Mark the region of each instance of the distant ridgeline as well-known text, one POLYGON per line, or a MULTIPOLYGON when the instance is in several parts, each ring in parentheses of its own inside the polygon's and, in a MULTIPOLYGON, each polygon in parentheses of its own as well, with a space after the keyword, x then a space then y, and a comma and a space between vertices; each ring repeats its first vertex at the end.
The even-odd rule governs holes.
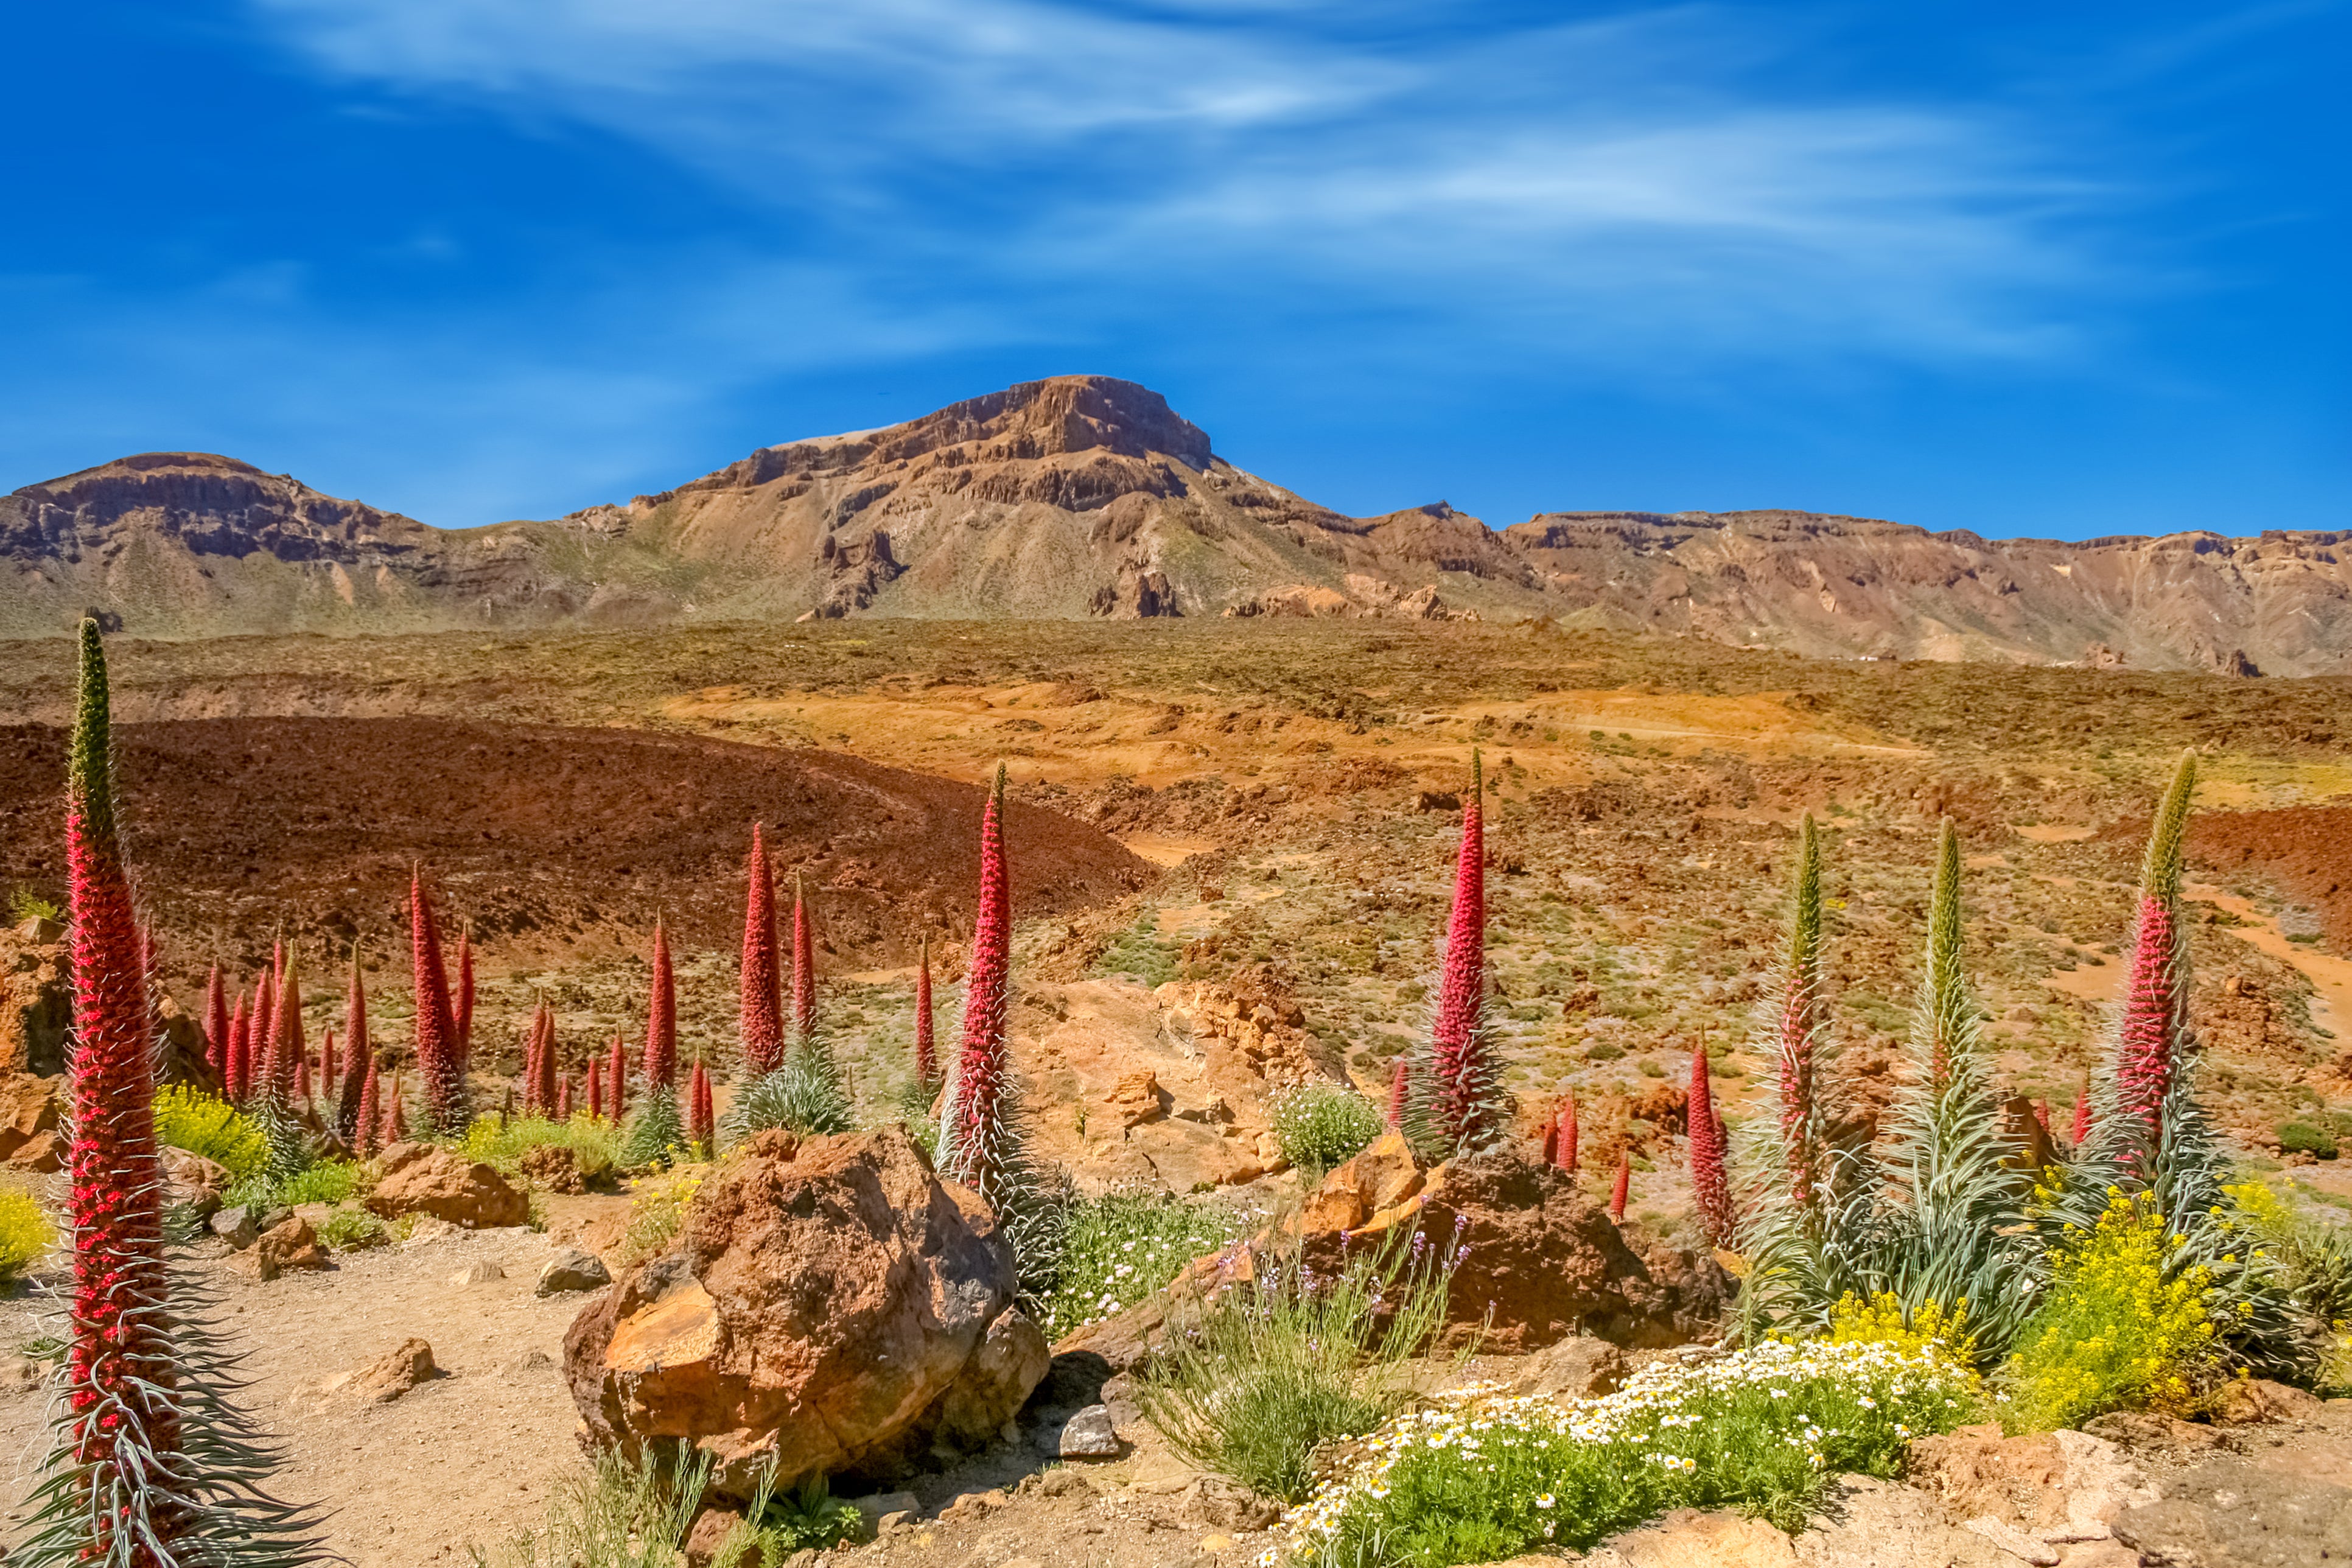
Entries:
POLYGON ((886 428, 772 446, 675 489, 556 518, 447 531, 211 454, 142 454, 0 496, 0 636, 64 636, 85 613, 131 634, 162 637, 883 616, 1041 618, 1214 616, 1552 619, 1572 626, 1659 632, 1821 656, 2073 663, 2252 676, 2352 672, 2352 531, 2107 538, 2075 543, 1937 533, 1883 521, 1776 510, 1722 513, 1558 512, 1498 531, 1441 502, 1368 519, 1333 512, 1214 457, 1209 437, 1147 388, 1103 376, 1063 376, 1013 387, 886 428))

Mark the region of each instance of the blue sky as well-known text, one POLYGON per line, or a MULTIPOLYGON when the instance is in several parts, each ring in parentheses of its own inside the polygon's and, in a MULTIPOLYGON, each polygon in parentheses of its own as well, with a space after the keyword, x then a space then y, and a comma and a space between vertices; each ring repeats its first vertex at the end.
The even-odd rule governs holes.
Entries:
POLYGON ((1158 387, 1237 464, 1360 515, 1444 498, 1501 526, 1543 510, 1801 507, 2009 535, 2352 526, 2352 272, 2344 93, 2352 2, 2267 4, 1432 5, 1374 0, 131 0, 18 16, 0 268, 0 489, 151 448, 215 449, 448 527, 542 515, 673 485, 775 440, 888 422, 1024 378, 1095 370, 1158 387))

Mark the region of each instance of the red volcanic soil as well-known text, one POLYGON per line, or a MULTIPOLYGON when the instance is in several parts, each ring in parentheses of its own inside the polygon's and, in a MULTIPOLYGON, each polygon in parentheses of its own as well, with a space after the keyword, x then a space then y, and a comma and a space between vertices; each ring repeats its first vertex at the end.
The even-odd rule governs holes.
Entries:
POLYGON ((2352 806, 2315 806, 2229 813, 2208 813, 2191 816, 2188 850, 2193 860, 2222 872, 2252 868, 2267 876, 2283 894, 2318 911, 2328 944, 2339 952, 2352 953, 2352 806))
MULTIPOLYGON (((805 874, 832 968, 911 962, 919 934, 959 942, 971 929, 982 788, 827 753, 616 729, 566 729, 468 723, 435 719, 236 718, 118 725, 117 755, 130 856, 168 969, 219 958, 250 968, 278 931, 390 952, 406 940, 403 905, 412 862, 422 862, 449 935, 469 923, 478 943, 509 965, 592 950, 640 952, 658 911, 688 946, 727 947, 740 941, 748 834, 761 821, 787 901, 793 873, 805 874)), ((1006 825, 1016 918, 1079 910, 1143 887, 1154 869, 1100 830, 1045 809, 1013 802, 1006 825)), ((53 726, 0 726, 0 880, 62 899, 65 731, 53 726)))

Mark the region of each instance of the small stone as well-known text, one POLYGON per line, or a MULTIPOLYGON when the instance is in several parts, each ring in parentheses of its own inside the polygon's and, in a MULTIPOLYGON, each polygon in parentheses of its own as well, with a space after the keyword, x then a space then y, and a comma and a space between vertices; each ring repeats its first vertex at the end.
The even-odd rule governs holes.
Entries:
POLYGON ((221 1208, 214 1214, 209 1223, 211 1233, 238 1250, 249 1247, 257 1240, 261 1233, 253 1206, 241 1205, 221 1208))
POLYGON ((918 1517, 917 1513, 912 1510, 896 1510, 879 1517, 876 1524, 876 1533, 877 1537, 894 1534, 900 1531, 912 1529, 918 1517))
POLYGON ((578 1247, 566 1247, 558 1250, 542 1268, 536 1282, 535 1294, 543 1297, 559 1293, 596 1289, 611 1284, 611 1276, 605 1265, 594 1255, 578 1247))
POLYGON ((1059 1457, 1066 1458, 1117 1458, 1120 1451, 1120 1444, 1107 1406, 1098 1405, 1078 1411, 1064 1426, 1060 1434, 1059 1457))
POLYGON ((740 1511, 712 1506, 702 1510, 695 1519, 682 1548, 688 1568, 707 1568, 745 1517, 740 1511))
POLYGON ((451 1277, 452 1286, 466 1287, 501 1279, 506 1277, 503 1268, 493 1260, 480 1259, 470 1264, 451 1277))
POLYGON ((257 1260, 266 1259, 275 1267, 270 1273, 284 1269, 323 1270, 332 1266, 310 1223, 290 1214, 287 1219, 264 1232, 250 1255, 257 1260))
POLYGON ((509 1375, 525 1375, 552 1370, 556 1364, 554 1358, 546 1351, 534 1349, 504 1363, 499 1370, 509 1375))
POLYGON ((1232 1532, 1263 1530, 1279 1517, 1279 1505, 1223 1477, 1203 1475, 1189 1484, 1182 1496, 1180 1516, 1189 1522, 1232 1532))
POLYGON ((429 1343, 422 1338, 411 1337, 389 1352, 358 1371, 351 1384, 357 1393, 373 1403, 389 1403, 439 1375, 429 1343))
POLYGON ((289 1206, 279 1205, 272 1206, 259 1213, 256 1222, 260 1232, 265 1235, 280 1227, 295 1218, 294 1211, 289 1206))
POLYGON ((38 1387, 46 1381, 46 1373, 41 1363, 22 1356, 0 1356, 0 1392, 20 1392, 38 1387))
POLYGON ((2224 1383, 2210 1402, 2210 1415, 2215 1424, 2225 1426, 2254 1425, 2297 1419, 2318 1412, 2324 1402, 2308 1392, 2263 1379, 2242 1378, 2224 1383))
POLYGON ((1208 1533, 1200 1538, 1198 1545, 1202 1552, 1212 1554, 1222 1554, 1232 1551, 1236 1543, 1232 1536, 1221 1533, 1208 1533))
POLYGON ((851 1500, 851 1504, 860 1512, 864 1526, 861 1539, 871 1539, 882 1531, 882 1521, 888 1517, 909 1517, 920 1510, 919 1500, 911 1491, 897 1490, 851 1500))

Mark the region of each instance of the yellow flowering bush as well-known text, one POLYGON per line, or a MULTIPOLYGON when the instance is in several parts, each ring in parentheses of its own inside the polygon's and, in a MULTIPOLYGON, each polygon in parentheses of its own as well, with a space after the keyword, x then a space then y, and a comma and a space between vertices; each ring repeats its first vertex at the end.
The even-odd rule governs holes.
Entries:
POLYGON ((2128 1407, 2184 1413, 2195 1405, 2200 1382, 2215 1365, 2215 1327, 2207 1306, 2211 1273, 2202 1266, 2170 1268, 2179 1240, 2166 1233, 2164 1216, 2145 1194, 2130 1198, 2111 1191, 2107 1207, 2089 1233, 2076 1232, 2070 1247, 2054 1257, 2055 1278, 2046 1300, 2026 1322, 2007 1368, 2008 1387, 2000 1403, 2004 1425, 2014 1433, 2067 1427, 2105 1411, 2128 1407))
POLYGON ((1916 1312, 1906 1315, 1898 1298, 1892 1291, 1878 1293, 1867 1301, 1851 1291, 1832 1308, 1829 1341, 1833 1343, 1883 1343, 1913 1353, 1937 1350, 1964 1366, 1973 1361, 1974 1338, 1966 1331, 1967 1304, 1962 1301, 1948 1311, 1938 1300, 1929 1298, 1916 1312))
POLYGON ((269 1160, 268 1141, 263 1130, 224 1100, 185 1085, 174 1084, 159 1089, 153 1104, 157 1142, 187 1151, 221 1164, 236 1182, 260 1175, 269 1160))
POLYGON ((709 1171, 709 1165, 678 1168, 667 1175, 642 1181, 632 1203, 621 1243, 621 1253, 625 1264, 633 1265, 657 1256, 666 1249, 682 1227, 688 1206, 709 1171))
POLYGON ((0 1187, 0 1279, 12 1278, 49 1248, 55 1238, 55 1230, 32 1194, 16 1187, 0 1187))

